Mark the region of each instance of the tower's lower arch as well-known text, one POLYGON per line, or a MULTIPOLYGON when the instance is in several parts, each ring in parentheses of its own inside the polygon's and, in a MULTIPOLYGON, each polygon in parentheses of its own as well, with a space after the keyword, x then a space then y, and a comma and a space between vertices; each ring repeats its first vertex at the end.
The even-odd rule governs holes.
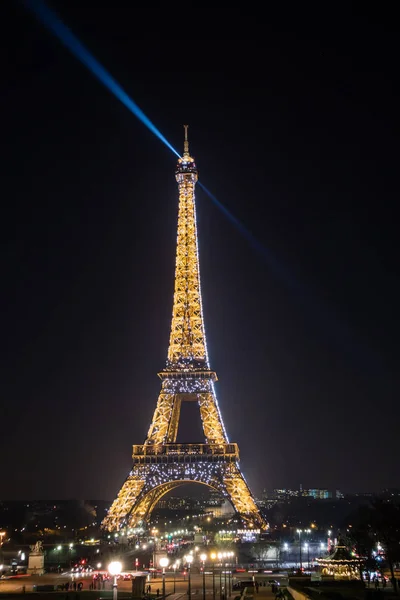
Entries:
POLYGON ((110 531, 137 527, 140 523, 149 521, 152 510, 163 495, 180 486, 189 483, 202 484, 218 492, 229 501, 244 523, 252 527, 265 527, 265 523, 260 515, 238 466, 235 451, 228 452, 235 444, 229 444, 216 448, 205 445, 194 445, 195 452, 191 453, 192 446, 188 445, 183 448, 178 445, 163 445, 159 452, 152 448, 145 447, 147 454, 138 455, 134 453, 134 466, 124 483, 103 524, 104 528, 110 531))
POLYGON ((143 498, 139 500, 137 508, 138 517, 141 514, 141 520, 146 521, 150 519, 151 514, 159 501, 164 495, 177 488, 189 484, 197 484, 202 485, 217 492, 222 493, 222 490, 208 483, 202 481, 186 479, 163 483, 143 495, 143 498))

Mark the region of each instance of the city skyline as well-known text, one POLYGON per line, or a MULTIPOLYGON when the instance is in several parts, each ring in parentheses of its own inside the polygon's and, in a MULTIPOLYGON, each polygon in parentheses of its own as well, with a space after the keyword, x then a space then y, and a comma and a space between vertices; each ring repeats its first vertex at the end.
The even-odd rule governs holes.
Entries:
MULTIPOLYGON (((398 301, 400 296, 396 207, 396 101, 391 89, 390 37, 386 25, 364 17, 365 32, 374 32, 375 45, 344 31, 340 40, 320 35, 310 44, 295 27, 282 38, 271 24, 269 48, 276 58, 265 81, 255 81, 249 72, 212 71, 156 70, 150 56, 134 59, 135 41, 124 35, 129 9, 91 12, 85 3, 75 8, 54 2, 55 8, 146 112, 175 147, 180 148, 183 123, 189 122, 192 152, 204 184, 237 220, 233 222, 200 188, 197 193, 201 277, 210 366, 218 373, 217 393, 229 438, 240 445, 242 471, 256 497, 265 488, 290 487, 290 482, 302 481, 304 487, 338 488, 344 492, 400 486, 396 471, 398 419, 398 301)), ((178 198, 174 178, 176 157, 83 68, 33 17, 20 8, 10 9, 10 31, 20 32, 10 46, 12 54, 1 104, 5 122, 3 167, 7 230, 3 239, 2 350, 1 394, 6 406, 0 444, 4 496, 13 498, 58 497, 113 497, 131 466, 131 446, 145 438, 159 390, 157 375, 166 362, 172 304, 178 198)), ((200 423, 190 405, 183 413, 177 441, 200 441, 200 423)))

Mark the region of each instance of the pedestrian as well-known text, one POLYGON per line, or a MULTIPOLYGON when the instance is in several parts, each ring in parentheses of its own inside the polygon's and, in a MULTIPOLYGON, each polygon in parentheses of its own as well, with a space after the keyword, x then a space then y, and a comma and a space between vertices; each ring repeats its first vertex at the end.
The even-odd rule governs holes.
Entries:
POLYGON ((157 599, 159 597, 160 593, 159 587, 158 589, 157 587, 156 593, 157 599))

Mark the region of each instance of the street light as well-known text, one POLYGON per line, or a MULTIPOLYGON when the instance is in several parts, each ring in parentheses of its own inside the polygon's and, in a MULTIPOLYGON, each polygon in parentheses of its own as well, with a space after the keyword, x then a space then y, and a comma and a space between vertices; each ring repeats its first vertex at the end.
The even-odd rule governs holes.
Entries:
POLYGON ((302 560, 301 543, 301 534, 304 533, 309 533, 312 531, 309 529, 304 529, 306 530, 301 529, 297 529, 297 533, 299 534, 299 553, 300 567, 300 571, 302 571, 302 560))
POLYGON ((308 570, 310 570, 309 552, 309 544, 307 543, 305 543, 304 547, 307 552, 307 556, 308 570))
POLYGON ((220 587, 220 600, 222 600, 222 556, 223 556, 221 552, 220 551, 217 555, 220 562, 220 587))
POLYGON ((188 565, 188 596, 189 600, 191 599, 191 564, 193 560, 193 556, 190 554, 188 555, 186 555, 185 559, 188 565))
POLYGON ((297 529, 297 532, 299 536, 299 555, 300 571, 302 571, 302 561, 301 544, 301 535, 302 531, 301 529, 297 529))
POLYGON ((230 551, 229 553, 228 551, 228 557, 230 558, 229 562, 228 581, 228 592, 229 598, 232 594, 232 561, 234 556, 234 552, 230 551))
POLYGON ((181 560, 177 559, 173 567, 174 571, 174 582, 173 593, 177 592, 176 591, 176 569, 179 567, 180 561, 181 560))
POLYGON ((226 559, 228 555, 228 553, 224 552, 223 555, 224 560, 225 558, 224 565, 224 595, 226 599, 227 591, 227 580, 226 563, 226 559))
POLYGON ((215 600, 216 596, 215 591, 215 561, 216 557, 217 557, 215 552, 210 553, 210 557, 212 561, 212 573, 213 591, 213 600, 215 600))
POLYGON ((288 560, 288 557, 289 547, 288 543, 285 542, 283 545, 283 549, 285 553, 285 561, 287 564, 288 560))
POLYGON ((206 600, 206 596, 205 579, 205 562, 207 558, 207 555, 204 553, 203 552, 200 556, 200 558, 203 564, 203 600, 206 600))
POLYGON ((161 559, 160 557, 159 563, 162 568, 162 595, 164 599, 165 597, 165 591, 166 593, 165 586, 165 569, 168 565, 169 563, 169 559, 166 557, 162 557, 161 559))
POLYGON ((117 561, 113 561, 108 565, 108 569, 109 573, 113 576, 113 600, 117 600, 117 576, 121 573, 122 569, 122 565, 121 562, 117 561))

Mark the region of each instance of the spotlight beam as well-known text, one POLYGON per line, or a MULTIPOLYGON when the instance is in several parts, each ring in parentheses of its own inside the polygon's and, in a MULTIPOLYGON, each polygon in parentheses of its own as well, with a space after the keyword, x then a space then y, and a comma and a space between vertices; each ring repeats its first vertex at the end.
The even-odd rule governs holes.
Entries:
POLYGON ((95 77, 119 99, 142 123, 166 145, 176 156, 181 157, 177 151, 168 141, 134 101, 129 96, 112 76, 87 49, 53 11, 41 0, 22 0, 25 7, 31 11, 71 52, 84 65, 90 70, 95 77))

